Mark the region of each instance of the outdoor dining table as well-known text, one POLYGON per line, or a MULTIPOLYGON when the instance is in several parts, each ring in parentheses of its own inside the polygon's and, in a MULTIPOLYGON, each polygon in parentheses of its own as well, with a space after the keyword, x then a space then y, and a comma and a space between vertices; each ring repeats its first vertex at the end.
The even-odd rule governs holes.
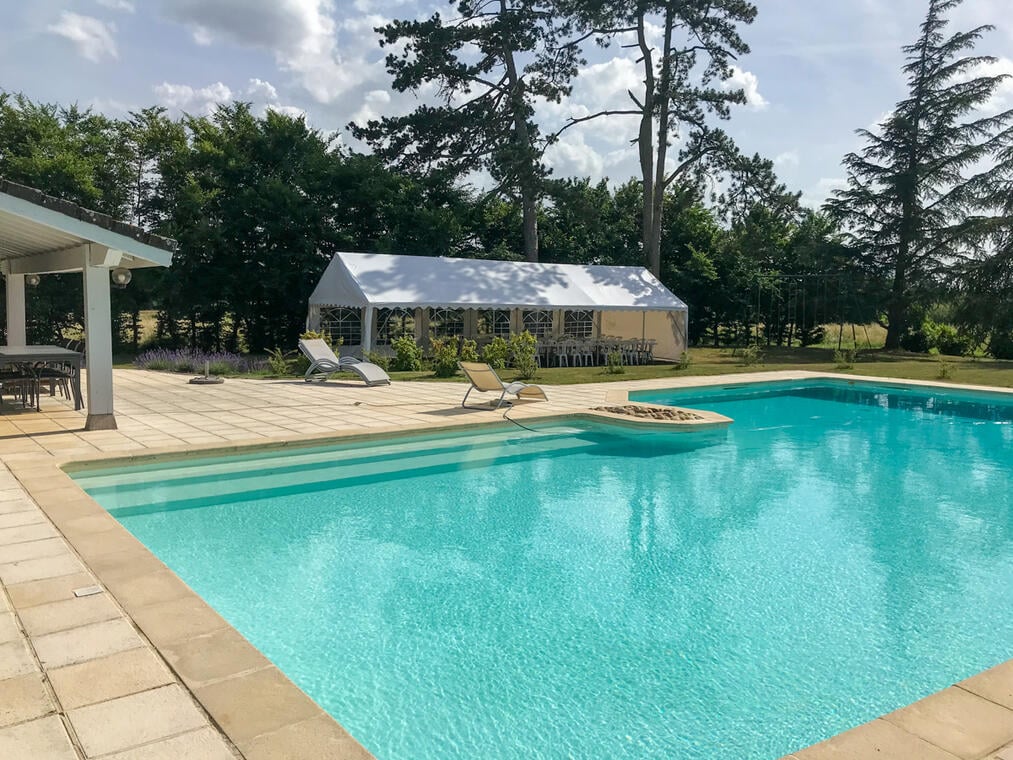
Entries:
POLYGON ((71 386, 73 390, 75 410, 80 410, 83 405, 83 400, 81 386, 81 373, 84 357, 82 353, 53 345, 9 345, 0 347, 0 365, 29 365, 33 366, 40 363, 69 365, 73 367, 74 371, 71 378, 71 386))

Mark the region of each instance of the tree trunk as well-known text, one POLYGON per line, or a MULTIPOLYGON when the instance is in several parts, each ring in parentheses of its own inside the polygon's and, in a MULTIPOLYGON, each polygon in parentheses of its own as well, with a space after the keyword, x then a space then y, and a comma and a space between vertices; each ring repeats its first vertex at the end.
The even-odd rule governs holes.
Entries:
POLYGON ((655 78, 652 51, 646 37, 644 13, 637 18, 637 36, 644 66, 645 82, 644 99, 638 141, 638 147, 642 180, 642 245, 646 266, 657 276, 660 272, 660 238, 656 246, 654 239, 654 220, 655 194, 658 190, 654 183, 654 167, 653 124, 655 97, 655 78))
POLYGON ((898 262, 893 283, 888 309, 888 328, 885 345, 886 350, 896 350, 900 348, 901 339, 907 329, 906 298, 906 272, 903 264, 898 262))
MULTIPOLYGON (((514 139, 525 155, 524 164, 520 169, 519 186, 521 197, 524 250, 526 261, 535 262, 539 261, 539 249, 537 216, 538 204, 538 188, 530 132, 528 127, 524 97, 524 84, 518 73, 513 50, 504 48, 503 57, 511 93, 514 139)), ((506 0, 500 0, 500 13, 506 16, 508 9, 506 0)))
POLYGON ((522 209, 523 237, 526 261, 535 262, 539 261, 539 248, 537 214, 537 201, 536 194, 530 188, 526 188, 522 185, 521 189, 522 199, 522 209))
MULTIPOLYGON (((673 16, 670 8, 666 14, 663 46, 661 56, 661 64, 657 137, 657 154, 655 162, 655 173, 650 235, 650 247, 648 251, 649 270, 657 277, 661 277, 661 250, 662 228, 666 186, 666 171, 669 125, 671 76, 672 66, 671 55, 673 24, 673 16)), ((643 28, 642 22, 638 29, 638 35, 643 28)))

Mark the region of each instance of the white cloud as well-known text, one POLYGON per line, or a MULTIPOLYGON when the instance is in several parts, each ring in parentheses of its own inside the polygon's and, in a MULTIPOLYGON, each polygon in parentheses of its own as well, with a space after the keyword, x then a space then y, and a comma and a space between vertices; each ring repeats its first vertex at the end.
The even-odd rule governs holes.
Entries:
POLYGON ((754 110, 762 110, 767 108, 769 103, 759 91, 759 79, 754 73, 744 70, 737 66, 732 66, 732 76, 721 85, 726 89, 740 89, 744 92, 747 105, 754 110))
POLYGON ((1000 57, 993 63, 986 63, 980 64, 970 71, 967 78, 1005 76, 1006 78, 1000 82, 990 99, 981 105, 981 110, 987 114, 995 114, 1013 107, 1013 60, 1006 57, 1000 57))
POLYGON ((256 78, 251 78, 249 82, 245 93, 247 97, 257 101, 262 101, 270 103, 275 103, 278 99, 278 94, 277 90, 270 82, 256 78))
POLYGON ((366 92, 362 105, 356 113, 352 117, 351 121, 357 125, 364 126, 371 120, 378 119, 389 111, 388 107, 392 99, 390 93, 386 90, 378 89, 366 92))
POLYGON ((205 27, 197 25, 191 29, 191 36, 195 44, 204 47, 210 46, 214 41, 212 33, 205 27))
POLYGON ((599 180, 604 174, 604 160, 596 150, 585 142, 582 132, 571 131, 547 149, 545 156, 545 162, 557 176, 566 177, 589 177, 593 180, 599 180))
POLYGON ((73 42, 81 56, 93 62, 99 62, 106 57, 113 59, 119 58, 114 36, 116 27, 112 22, 107 23, 93 17, 80 15, 72 12, 64 11, 57 22, 49 26, 47 30, 73 42))
POLYGON ((815 186, 811 187, 804 191, 801 199, 801 203, 806 206, 812 208, 819 208, 833 195, 835 191, 843 189, 847 187, 848 183, 846 179, 838 177, 832 178, 823 177, 819 179, 815 186))
POLYGON ((96 0, 97 4, 108 9, 129 13, 135 13, 135 5, 129 0, 96 0))
POLYGON ((800 164, 800 156, 797 150, 791 150, 778 154, 774 159, 774 164, 779 167, 798 167, 800 164))
POLYGON ((272 111, 293 118, 299 118, 304 117, 307 115, 305 110, 295 106, 270 104, 266 106, 265 111, 272 111))
POLYGON ((221 82, 217 82, 200 88, 195 88, 189 85, 164 82, 153 88, 156 96, 162 104, 172 109, 194 113, 212 113, 216 105, 230 102, 233 98, 233 94, 230 88, 221 82))
MULTIPOLYGON (((366 51, 376 51, 376 40, 371 28, 385 20, 375 15, 346 19, 339 25, 333 16, 336 4, 330 0, 161 0, 167 16, 194 29, 202 30, 200 39, 226 39, 241 45, 271 51, 280 69, 295 74, 299 82, 318 102, 329 103, 359 84, 375 66, 363 58, 366 51), (351 55, 344 46, 339 53, 337 37, 340 30, 350 37, 351 55)), ((383 71, 382 59, 378 59, 379 71, 383 71)))

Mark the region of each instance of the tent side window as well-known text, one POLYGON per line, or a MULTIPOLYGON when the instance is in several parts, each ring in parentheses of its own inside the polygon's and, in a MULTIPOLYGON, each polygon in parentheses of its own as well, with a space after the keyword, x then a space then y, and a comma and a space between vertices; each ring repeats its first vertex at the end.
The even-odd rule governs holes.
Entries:
POLYGON ((321 309, 321 332, 328 337, 332 345, 356 346, 362 344, 362 314, 360 308, 336 307, 330 307, 321 309))

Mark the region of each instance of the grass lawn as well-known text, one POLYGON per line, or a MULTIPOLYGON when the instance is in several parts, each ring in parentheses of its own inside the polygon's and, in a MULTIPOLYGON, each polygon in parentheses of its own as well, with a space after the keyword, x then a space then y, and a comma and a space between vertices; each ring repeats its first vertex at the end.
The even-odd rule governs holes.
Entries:
MULTIPOLYGON (((837 368, 833 358, 834 351, 832 347, 813 346, 806 348, 772 348, 766 351, 762 363, 746 366, 739 351, 730 349, 696 348, 690 349, 691 365, 685 370, 670 364, 626 367, 623 374, 606 374, 604 367, 542 368, 532 382, 558 385, 674 377, 681 377, 784 370, 824 371, 865 376, 941 381, 962 384, 1013 387, 1013 361, 1000 361, 982 358, 938 357, 902 352, 887 352, 881 349, 863 351, 851 369, 837 368)), ((443 379, 433 377, 430 371, 418 372, 391 372, 392 379, 440 382, 463 382, 463 376, 443 379)), ((119 368, 134 367, 129 357, 118 357, 115 365, 119 368)), ((510 369, 500 373, 504 381, 517 379, 510 369)), ((261 373, 245 375, 246 377, 266 379, 271 375, 261 373)))
MULTIPOLYGON (((790 370, 824 371, 867 376, 940 381, 965 384, 1013 387, 1013 362, 959 357, 937 357, 899 352, 871 351, 861 354, 852 369, 840 369, 834 364, 832 348, 809 347, 789 349, 769 349, 762 364, 744 366, 740 353, 727 349, 695 348, 690 350, 691 364, 688 369, 680 370, 671 365, 629 366, 623 374, 615 375, 606 374, 603 367, 542 368, 533 381, 556 385, 674 377, 701 376, 733 373, 790 370), (949 377, 940 376, 945 367, 949 377)), ((423 380, 441 382, 428 372, 390 373, 395 380, 423 380)), ((501 373, 504 380, 515 380, 511 370, 501 373)), ((448 379, 460 382, 462 377, 448 379)))

